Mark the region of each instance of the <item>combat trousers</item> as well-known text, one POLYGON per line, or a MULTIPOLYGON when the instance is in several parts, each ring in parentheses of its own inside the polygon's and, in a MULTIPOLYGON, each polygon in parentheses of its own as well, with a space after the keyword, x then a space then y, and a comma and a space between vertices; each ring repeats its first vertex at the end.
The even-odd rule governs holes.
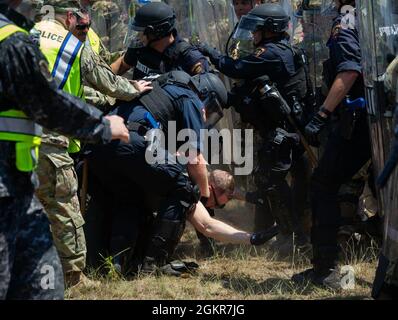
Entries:
POLYGON ((61 264, 52 240, 48 220, 41 205, 34 195, 33 190, 13 197, 0 198, 0 300, 7 299, 29 300, 64 299, 64 283, 61 264))
POLYGON ((65 149, 46 145, 43 145, 40 151, 40 158, 37 173, 40 181, 40 185, 36 192, 39 199, 43 205, 50 221, 54 242, 62 263, 64 273, 83 271, 86 265, 86 245, 83 227, 84 220, 81 214, 77 193, 78 186, 77 177, 72 160, 65 149))
POLYGON ((294 232, 300 239, 300 241, 305 241, 305 239, 299 217, 304 215, 304 206, 307 195, 307 183, 306 183, 309 167, 300 145, 294 142, 287 136, 283 139, 282 143, 276 144, 274 141, 275 132, 271 132, 269 141, 265 142, 262 149, 259 150, 258 165, 254 172, 255 178, 255 183, 258 189, 260 197, 265 200, 263 205, 257 205, 256 210, 259 213, 264 212, 266 215, 261 222, 271 224, 275 220, 279 226, 282 234, 288 236, 294 232), (292 186, 288 186, 287 177, 289 171, 293 178, 292 186), (271 211, 273 219, 268 218, 271 211))
POLYGON ((338 200, 338 193, 342 184, 346 182, 364 166, 371 156, 371 152, 368 127, 366 116, 364 113, 357 121, 349 140, 342 136, 342 128, 337 124, 330 134, 324 153, 312 177, 311 184, 311 199, 313 223, 311 234, 311 239, 313 247, 313 264, 316 269, 323 270, 334 268, 338 260, 339 248, 337 242, 337 233, 341 223, 341 217, 340 206, 338 200))

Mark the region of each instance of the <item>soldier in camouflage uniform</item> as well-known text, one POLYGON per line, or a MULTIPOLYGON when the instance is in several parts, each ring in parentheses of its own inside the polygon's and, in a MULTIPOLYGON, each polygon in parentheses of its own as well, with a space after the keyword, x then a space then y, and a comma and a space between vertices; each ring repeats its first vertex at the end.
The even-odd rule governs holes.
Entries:
MULTIPOLYGON (((29 38, 25 31, 30 29, 34 24, 17 11, 21 1, 0 0, 0 88, 0 162, 0 299, 62 299, 64 288, 60 262, 52 242, 48 221, 40 204, 34 195, 34 190, 38 183, 37 175, 17 169, 16 147, 17 141, 12 141, 5 138, 9 130, 15 130, 15 126, 7 127, 7 121, 13 121, 2 115, 11 108, 25 112, 28 118, 19 123, 30 123, 29 118, 51 129, 92 142, 109 142, 111 138, 128 140, 128 133, 120 117, 104 119, 101 113, 78 100, 57 89, 48 69, 48 65, 45 58, 38 48, 29 38), (7 33, 12 28, 17 31, 7 33)), ((24 0, 25 4, 31 4, 29 0, 24 0)), ((32 161, 37 160, 32 153, 32 161)))
MULTIPOLYGON (((66 282, 69 287, 82 282, 89 285, 93 284, 84 276, 82 272, 85 268, 86 262, 86 247, 84 233, 83 229, 84 221, 80 211, 77 193, 78 184, 73 160, 69 155, 68 150, 74 141, 65 136, 54 133, 46 130, 42 140, 43 144, 40 150, 40 159, 37 172, 39 177, 40 185, 36 192, 37 195, 47 212, 51 225, 54 241, 61 259, 66 282)), ((80 9, 78 1, 58 0, 46 0, 43 4, 53 6, 55 13, 55 23, 63 25, 64 28, 72 29, 73 25, 66 22, 67 10, 80 9)), ((138 91, 131 85, 132 99, 138 91)), ((82 68, 82 72, 88 71, 82 68)), ((45 34, 43 31, 43 38, 45 34)))
MULTIPOLYGON (((123 77, 115 75, 109 65, 101 57, 99 53, 95 52, 92 46, 90 46, 87 37, 89 26, 84 30, 70 30, 80 41, 85 42, 81 58, 81 66, 82 74, 85 86, 85 95, 86 101, 99 107, 106 101, 108 103, 112 105, 118 100, 125 101, 130 101, 137 97, 139 94, 151 89, 150 82, 142 81, 130 81, 123 77), (93 100, 93 97, 100 97, 101 95, 104 97, 103 102, 93 100), (98 93, 94 92, 94 96, 87 93, 92 93, 89 88, 96 90, 98 93)), ((82 14, 82 17, 77 21, 81 25, 90 25, 90 18, 88 14, 82 14)))

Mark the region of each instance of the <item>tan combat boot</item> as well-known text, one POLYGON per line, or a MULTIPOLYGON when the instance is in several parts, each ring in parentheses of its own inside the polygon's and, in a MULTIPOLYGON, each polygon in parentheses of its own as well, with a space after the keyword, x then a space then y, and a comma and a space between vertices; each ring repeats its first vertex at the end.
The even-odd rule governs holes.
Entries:
POLYGON ((65 274, 65 284, 66 288, 79 287, 84 287, 91 288, 89 287, 95 288, 100 286, 100 281, 91 280, 84 275, 83 272, 79 271, 73 271, 65 274))

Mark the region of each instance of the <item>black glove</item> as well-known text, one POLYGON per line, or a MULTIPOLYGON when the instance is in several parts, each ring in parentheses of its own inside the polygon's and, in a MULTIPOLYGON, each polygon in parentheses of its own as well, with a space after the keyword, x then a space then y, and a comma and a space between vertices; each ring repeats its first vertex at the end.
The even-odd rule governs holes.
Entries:
POLYGON ((279 228, 278 226, 274 226, 264 231, 256 232, 251 235, 250 242, 251 244, 256 246, 265 244, 265 243, 274 237, 279 233, 279 228))
POLYGON ((217 50, 206 43, 199 43, 201 44, 197 44, 196 47, 203 55, 208 57, 211 58, 218 55, 218 51, 217 50))
POLYGON ((328 122, 328 118, 326 118, 322 117, 319 113, 316 113, 309 123, 307 125, 305 128, 305 131, 309 144, 315 147, 318 147, 320 143, 319 139, 319 135, 324 128, 328 122))

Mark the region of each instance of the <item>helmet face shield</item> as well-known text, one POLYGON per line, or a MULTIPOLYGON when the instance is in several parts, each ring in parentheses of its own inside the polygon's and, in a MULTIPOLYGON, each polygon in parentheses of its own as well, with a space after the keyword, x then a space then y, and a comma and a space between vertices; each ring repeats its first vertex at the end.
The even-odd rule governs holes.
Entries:
POLYGON ((213 92, 207 96, 205 100, 203 100, 203 104, 205 105, 206 115, 206 120, 205 124, 206 128, 210 129, 214 127, 218 122, 224 116, 223 109, 222 105, 218 99, 216 94, 213 92))
POLYGON ((238 29, 247 30, 253 32, 263 27, 265 22, 264 19, 251 15, 247 15, 242 17, 238 27, 238 29))
POLYGON ((143 32, 139 32, 134 30, 131 28, 126 36, 125 41, 125 45, 130 48, 137 49, 145 47, 145 45, 142 40, 143 34, 143 32))
POLYGON ((253 41, 253 32, 254 32, 264 26, 264 20, 260 18, 252 16, 243 16, 241 19, 239 24, 232 38, 235 42, 241 42, 245 43, 249 42, 252 43, 253 41))

